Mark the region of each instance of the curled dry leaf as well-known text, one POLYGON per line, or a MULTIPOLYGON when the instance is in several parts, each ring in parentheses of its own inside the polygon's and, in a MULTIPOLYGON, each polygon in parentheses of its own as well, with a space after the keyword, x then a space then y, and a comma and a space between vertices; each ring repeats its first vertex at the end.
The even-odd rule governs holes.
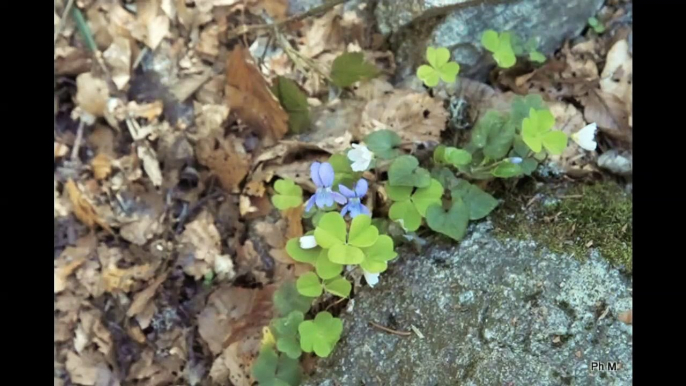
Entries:
POLYGON ((250 57, 249 51, 238 44, 228 57, 226 69, 226 93, 227 102, 232 111, 250 127, 254 128, 263 141, 263 146, 272 146, 285 135, 288 129, 288 116, 270 90, 267 83, 257 68, 247 61, 250 57))
POLYGON ((179 238, 179 242, 186 245, 190 261, 183 261, 184 271, 198 280, 208 273, 215 272, 218 276, 220 280, 232 278, 235 274, 233 270, 233 264, 229 256, 221 253, 221 236, 214 222, 214 219, 208 211, 204 211, 199 214, 195 220, 187 224, 184 231, 179 238))
POLYGON ((276 224, 264 221, 260 221, 254 225, 256 233, 265 240, 268 245, 274 248, 284 248, 287 240, 284 238, 284 234, 283 230, 278 222, 276 224))
POLYGON ((137 146, 137 154, 139 158, 143 161, 143 168, 153 184, 157 187, 161 186, 163 181, 162 173, 157 158, 156 153, 148 143, 144 143, 137 146))
POLYGON ((325 106, 320 106, 312 112, 312 118, 314 129, 310 132, 300 135, 297 139, 301 142, 316 146, 321 149, 329 153, 333 154, 342 152, 349 147, 353 136, 351 129, 357 126, 360 122, 361 112, 364 105, 362 102, 353 100, 337 100, 325 106))
POLYGON ((152 282, 148 287, 143 290, 139 292, 134 296, 133 300, 126 313, 127 316, 130 317, 136 316, 145 310, 152 299, 160 285, 166 280, 168 273, 164 273, 152 282))
POLYGON ((112 170, 110 157, 104 153, 100 153, 91 160, 91 165, 93 172, 94 177, 98 180, 102 180, 108 177, 112 170))
POLYGON ((115 37, 111 45, 103 54, 104 59, 111 69, 112 80, 119 90, 122 90, 128 83, 130 79, 131 59, 132 53, 129 39, 121 37, 115 37))
POLYGON ((246 153, 241 143, 237 138, 231 136, 226 139, 216 138, 208 138, 200 140, 196 146, 196 152, 198 160, 201 164, 208 167, 219 179, 223 188, 227 191, 233 193, 239 193, 239 186, 249 171, 249 157, 246 153))
POLYGON ((584 105, 584 116, 587 122, 596 122, 599 130, 610 136, 629 143, 632 143, 632 132, 629 123, 629 114, 626 108, 626 104, 615 95, 594 89, 589 91, 587 96, 580 98, 580 102, 584 105))
POLYGON ((300 205, 300 206, 288 209, 282 212, 282 216, 286 219, 287 225, 286 233, 285 237, 288 239, 295 237, 301 237, 304 233, 302 223, 302 217, 305 207, 304 205, 300 205))
POLYGON ((67 191, 74 208, 74 213, 79 220, 90 228, 94 228, 96 224, 112 234, 114 234, 109 225, 104 220, 100 218, 94 206, 86 199, 73 180, 69 179, 65 185, 67 191))
POLYGON ((605 66, 602 71, 600 85, 603 92, 613 94, 625 103, 631 98, 632 66, 632 58, 629 52, 629 47, 627 41, 623 39, 616 42, 607 54, 605 66))
POLYGON ((381 129, 389 129, 395 131, 406 142, 438 142, 440 138, 440 133, 444 129, 448 114, 440 100, 435 99, 424 93, 419 93, 408 90, 397 90, 378 99, 370 101, 366 106, 362 115, 362 122, 354 133, 355 139, 362 140, 371 132, 381 129))
MULTIPOLYGON (((106 81, 95 77, 90 73, 83 73, 76 78, 77 87, 76 102, 80 109, 94 117, 99 117, 103 116, 106 109, 109 98, 109 91, 106 81)), ((93 124, 92 120, 90 123, 87 119, 86 123, 93 124)))

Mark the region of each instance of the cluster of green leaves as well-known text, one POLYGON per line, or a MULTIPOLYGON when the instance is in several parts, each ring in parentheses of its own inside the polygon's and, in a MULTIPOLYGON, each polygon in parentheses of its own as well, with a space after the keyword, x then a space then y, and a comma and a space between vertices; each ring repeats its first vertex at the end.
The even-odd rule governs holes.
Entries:
MULTIPOLYGON (((300 133, 307 130, 311 125, 309 106, 307 100, 307 96, 293 80, 282 76, 278 76, 272 88, 272 91, 279 101, 282 107, 287 113, 289 117, 288 123, 290 132, 295 133, 300 133)), ((343 88, 351 86, 356 82, 372 79, 380 74, 379 69, 369 62, 364 61, 363 53, 359 52, 346 52, 338 56, 334 61, 331 69, 330 76, 331 82, 338 87, 343 88)))
POLYGON ((302 188, 293 181, 288 179, 282 179, 275 182, 274 189, 278 193, 272 196, 272 203, 278 210, 284 210, 302 205, 303 201, 302 196, 302 188))
POLYGON ((459 72, 460 67, 458 63, 450 61, 450 53, 448 49, 443 47, 436 48, 434 47, 428 47, 426 53, 426 58, 429 65, 422 65, 418 67, 416 74, 418 78, 422 80, 427 87, 434 87, 438 85, 440 80, 442 80, 447 83, 452 83, 456 81, 456 77, 459 72))
POLYGON ((368 273, 380 273, 386 270, 388 261, 397 256, 392 239, 386 235, 380 235, 377 227, 372 224, 371 217, 361 214, 355 217, 351 222, 349 231, 345 219, 337 212, 330 212, 325 214, 320 218, 314 231, 307 234, 315 237, 317 244, 316 248, 306 249, 301 248, 298 237, 288 241, 286 248, 287 253, 296 261, 312 265, 315 270, 299 277, 297 283, 297 289, 303 296, 318 297, 325 291, 339 297, 349 297, 352 286, 341 274, 345 265, 358 265, 368 273))
POLYGON ((588 19, 588 23, 593 29, 597 34, 601 34, 605 31, 605 27, 602 22, 601 22, 595 17, 591 17, 588 19))
POLYGON ((538 44, 537 39, 532 37, 525 42, 517 35, 512 32, 507 31, 499 33, 493 30, 486 30, 482 35, 481 42, 484 47, 493 54, 493 57, 500 68, 509 68, 515 65, 517 56, 528 55, 529 60, 533 62, 541 63, 545 62, 545 56, 537 50, 538 44))
POLYGON ((257 380, 260 385, 293 386, 299 385, 302 375, 299 359, 303 352, 314 353, 322 358, 329 355, 340 338, 342 331, 343 324, 341 320, 332 316, 329 312, 320 312, 311 320, 305 320, 305 316, 310 308, 313 298, 304 296, 298 292, 296 285, 292 282, 285 282, 274 295, 274 304, 278 316, 272 320, 267 328, 259 355, 252 368, 253 377, 257 380))
POLYGON ((548 154, 557 155, 561 154, 567 146, 567 135, 560 131, 552 130, 555 120, 539 95, 531 95, 524 97, 514 97, 510 112, 488 111, 479 120, 472 131, 470 141, 464 149, 458 149, 440 146, 434 151, 434 162, 440 165, 452 166, 468 178, 478 180, 482 179, 519 177, 525 175, 530 175, 548 154), (521 162, 513 162, 513 159, 521 159, 521 162))

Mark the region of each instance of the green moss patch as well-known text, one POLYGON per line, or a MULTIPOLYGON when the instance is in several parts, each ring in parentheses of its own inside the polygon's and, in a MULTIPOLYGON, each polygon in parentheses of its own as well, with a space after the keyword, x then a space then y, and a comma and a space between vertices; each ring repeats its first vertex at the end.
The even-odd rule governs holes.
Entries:
POLYGON ((601 255, 617 267, 630 274, 632 270, 632 198, 616 183, 598 183, 591 185, 578 184, 561 187, 552 187, 546 186, 536 191, 531 183, 514 193, 507 193, 504 197, 505 203, 493 213, 492 217, 496 230, 496 236, 503 237, 532 238, 555 253, 568 253, 583 261, 588 257, 592 248, 597 248, 601 255))

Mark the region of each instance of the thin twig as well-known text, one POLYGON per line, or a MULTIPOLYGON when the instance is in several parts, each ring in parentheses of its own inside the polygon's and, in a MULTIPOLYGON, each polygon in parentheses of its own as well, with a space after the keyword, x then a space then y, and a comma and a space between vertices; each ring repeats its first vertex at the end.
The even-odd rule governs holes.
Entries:
POLYGON ((326 307, 325 310, 326 311, 327 311, 332 307, 340 303, 345 300, 349 300, 346 298, 342 298, 340 299, 326 307))
POLYGON ((77 131, 77 135, 75 140, 73 150, 72 148, 71 160, 74 161, 77 159, 80 146, 82 141, 83 135, 83 133, 85 125, 83 120, 79 120, 79 125, 77 131))
POLYGON ((262 30, 266 30, 278 28, 290 23, 295 22, 320 13, 325 12, 338 5, 345 3, 350 0, 333 0, 333 1, 320 5, 300 14, 292 16, 276 23, 270 24, 263 24, 248 26, 244 25, 229 32, 229 38, 232 38, 244 35, 248 33, 262 30))
POLYGON ((375 327, 382 330, 392 334, 403 336, 409 336, 413 333, 412 332, 406 331, 399 331, 388 328, 371 321, 369 321, 370 324, 375 327))
POLYGON ((54 39, 54 45, 56 45, 57 40, 59 36, 64 28, 65 27, 67 18, 69 17, 69 13, 75 2, 75 0, 69 0, 63 12, 56 31, 55 30, 54 39))

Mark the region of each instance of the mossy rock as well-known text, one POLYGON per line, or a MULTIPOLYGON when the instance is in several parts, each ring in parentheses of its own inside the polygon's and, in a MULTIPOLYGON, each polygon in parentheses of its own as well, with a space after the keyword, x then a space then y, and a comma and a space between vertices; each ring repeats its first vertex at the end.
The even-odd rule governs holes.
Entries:
POLYGON ((589 185, 583 184, 575 184, 563 186, 544 186, 537 190, 533 183, 527 185, 523 193, 518 189, 515 193, 506 195, 504 205, 493 213, 493 221, 496 228, 496 235, 503 237, 533 238, 554 252, 570 254, 583 261, 587 258, 594 247, 603 257, 628 274, 632 273, 632 197, 619 184, 608 182, 589 185))

